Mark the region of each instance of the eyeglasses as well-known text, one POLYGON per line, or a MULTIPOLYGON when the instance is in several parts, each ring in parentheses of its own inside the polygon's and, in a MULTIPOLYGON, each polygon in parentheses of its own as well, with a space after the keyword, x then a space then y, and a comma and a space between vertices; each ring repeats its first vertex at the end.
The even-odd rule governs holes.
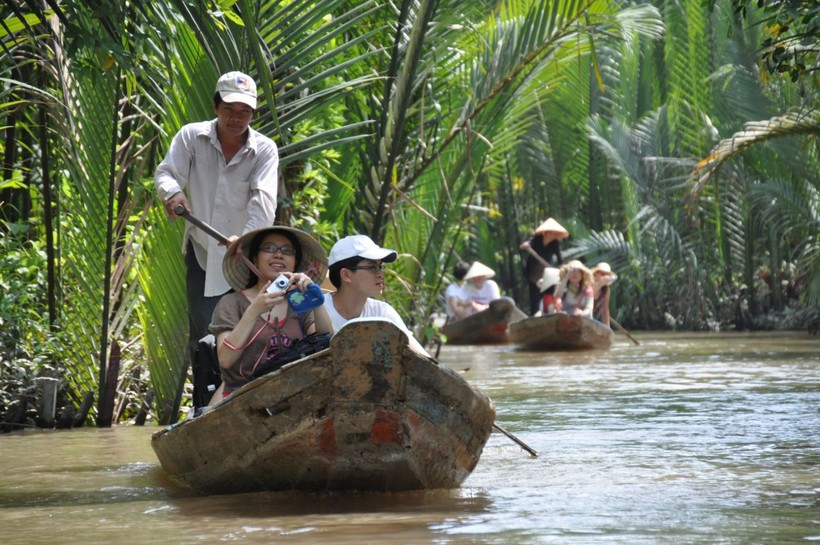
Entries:
POLYGON ((279 252, 283 255, 288 256, 293 256, 296 254, 296 250, 293 246, 289 245, 279 246, 273 243, 267 243, 259 247, 259 251, 262 252, 272 254, 279 252))
POLYGON ((384 264, 377 264, 379 265, 358 266, 350 267, 346 267, 347 269, 352 270, 365 270, 369 271, 374 274, 384 271, 384 264))

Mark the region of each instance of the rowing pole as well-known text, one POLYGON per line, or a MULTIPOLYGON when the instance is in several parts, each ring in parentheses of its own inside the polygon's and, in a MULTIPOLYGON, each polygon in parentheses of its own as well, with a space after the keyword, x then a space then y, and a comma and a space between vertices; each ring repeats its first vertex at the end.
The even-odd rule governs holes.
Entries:
POLYGON ((493 427, 505 435, 529 453, 532 457, 538 457, 538 452, 536 451, 514 435, 506 430, 496 423, 493 423, 493 427))
POLYGON ((187 212, 183 205, 179 203, 173 211, 179 216, 182 217, 194 225, 213 237, 218 241, 228 246, 229 244, 228 238, 208 224, 199 219, 187 212))
MULTIPOLYGON (((510 432, 501 427, 500 425, 494 422, 493 427, 502 433, 517 444, 523 449, 529 453, 532 457, 538 457, 538 452, 510 432)), ((431 356, 430 359, 440 366, 445 367, 443 363, 439 361, 436 357, 431 356)))

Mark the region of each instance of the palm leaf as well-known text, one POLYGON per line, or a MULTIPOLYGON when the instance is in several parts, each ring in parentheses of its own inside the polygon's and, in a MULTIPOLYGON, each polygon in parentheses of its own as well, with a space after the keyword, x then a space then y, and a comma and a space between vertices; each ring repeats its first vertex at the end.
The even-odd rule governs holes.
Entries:
POLYGON ((790 113, 765 120, 746 123, 742 131, 735 133, 731 138, 723 139, 713 148, 708 157, 698 162, 691 175, 694 184, 693 193, 697 195, 721 165, 750 147, 768 142, 776 138, 791 136, 816 135, 820 134, 820 108, 806 111, 802 111, 790 113))

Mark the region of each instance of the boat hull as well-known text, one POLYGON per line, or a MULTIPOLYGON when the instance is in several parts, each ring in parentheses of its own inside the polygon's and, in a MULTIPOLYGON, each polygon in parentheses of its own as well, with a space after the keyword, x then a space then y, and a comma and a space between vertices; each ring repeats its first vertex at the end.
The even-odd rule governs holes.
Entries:
POLYGON ((512 299, 506 296, 496 300, 491 301, 488 309, 444 326, 441 332, 447 339, 447 344, 457 345, 480 344, 502 344, 510 342, 509 329, 510 323, 526 318, 526 314, 517 307, 512 299))
POLYGON ((537 317, 533 317, 513 323, 510 327, 510 337, 517 347, 522 349, 543 351, 554 350, 575 350, 606 349, 610 347, 614 336, 611 329, 597 320, 580 316, 572 316, 561 313, 554 313, 537 317))
POLYGON ((164 470, 183 485, 210 494, 271 490, 369 490, 388 491, 458 487, 475 467, 493 426, 495 411, 491 400, 468 384, 460 375, 409 349, 406 335, 392 323, 381 320, 354 321, 346 325, 331 341, 330 349, 293 363, 248 384, 197 418, 187 420, 154 434, 151 443, 164 470))

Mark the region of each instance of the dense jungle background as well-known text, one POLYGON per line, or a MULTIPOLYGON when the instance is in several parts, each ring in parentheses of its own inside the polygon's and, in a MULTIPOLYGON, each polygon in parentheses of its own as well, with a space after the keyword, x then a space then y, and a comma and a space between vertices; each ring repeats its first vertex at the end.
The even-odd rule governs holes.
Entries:
POLYGON ((620 277, 613 287, 612 316, 629 329, 806 329, 817 323, 820 300, 820 114, 819 101, 820 5, 814 0, 392 0, 155 0, 14 0, 4 3, 0 20, 0 153, 0 417, 34 425, 38 377, 58 378, 62 422, 91 402, 88 420, 101 425, 148 416, 164 424, 178 419, 188 388, 182 350, 187 329, 180 222, 168 223, 153 193, 152 174, 175 131, 187 122, 212 118, 210 102, 217 75, 236 68, 252 75, 260 87, 260 104, 253 125, 280 145, 281 177, 277 221, 311 231, 328 249, 337 238, 358 231, 401 253, 389 271, 387 297, 425 340, 435 334, 431 325, 456 260, 479 260, 495 269, 501 290, 527 308, 520 245, 548 215, 557 218, 572 234, 563 244, 564 257, 611 264, 620 277))

